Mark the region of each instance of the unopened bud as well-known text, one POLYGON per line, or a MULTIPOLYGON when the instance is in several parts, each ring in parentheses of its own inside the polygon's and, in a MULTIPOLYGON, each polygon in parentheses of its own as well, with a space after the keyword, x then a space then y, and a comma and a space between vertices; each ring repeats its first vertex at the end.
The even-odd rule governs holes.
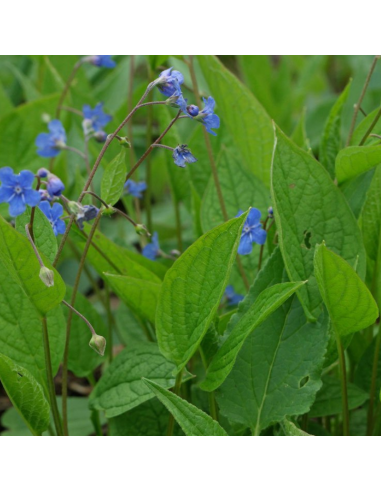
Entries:
POLYGON ((54 285, 54 272, 46 267, 42 267, 40 270, 40 272, 39 276, 43 283, 48 287, 53 287, 54 285))
POLYGON ((102 211, 102 215, 107 216, 111 216, 115 214, 116 213, 116 209, 111 206, 110 205, 107 209, 105 206, 102 206, 101 211, 102 211))
POLYGON ((150 236, 150 235, 147 230, 145 226, 141 224, 137 224, 135 227, 135 230, 137 234, 143 236, 147 235, 150 236))
POLYGON ((173 250, 170 252, 171 256, 178 257, 182 256, 181 255, 180 251, 176 250, 173 250))
POLYGON ((71 201, 67 203, 68 208, 71 213, 76 215, 85 213, 84 212, 84 210, 83 206, 76 202, 72 201, 71 201))
POLYGON ((120 145, 126 148, 131 148, 131 144, 128 138, 126 137, 124 137, 116 136, 117 140, 119 141, 120 145))
POLYGON ((92 349, 96 352, 103 357, 105 353, 106 347, 106 340, 104 337, 94 334, 89 344, 92 349))

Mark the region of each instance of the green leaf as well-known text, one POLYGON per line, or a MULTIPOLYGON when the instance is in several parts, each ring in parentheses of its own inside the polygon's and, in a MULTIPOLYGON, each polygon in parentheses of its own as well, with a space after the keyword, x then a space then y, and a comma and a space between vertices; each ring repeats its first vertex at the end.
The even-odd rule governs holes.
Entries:
POLYGON ((377 261, 378 253, 378 246, 380 241, 381 231, 381 167, 377 167, 367 194, 364 206, 363 207, 361 217, 361 227, 363 234, 364 244, 368 255, 373 261, 377 261))
POLYGON ((314 321, 318 317, 321 300, 313 269, 314 246, 325 240, 330 247, 353 265, 358 261, 358 273, 363 278, 365 274, 365 253, 359 228, 355 219, 344 197, 332 181, 328 173, 321 164, 290 141, 280 130, 276 129, 277 141, 274 153, 272 176, 272 190, 274 210, 279 236, 279 241, 287 272, 291 281, 310 280, 306 287, 297 292, 309 321, 314 321))
POLYGON ((292 141, 301 148, 309 152, 311 151, 310 143, 307 137, 306 130, 306 109, 304 109, 301 116, 295 128, 291 137, 292 141))
POLYGON ((153 323, 155 322, 155 316, 161 287, 161 283, 156 283, 131 277, 119 276, 105 273, 105 276, 112 289, 122 300, 129 308, 139 316, 153 323))
POLYGON ((234 144, 241 153, 247 167, 266 185, 270 185, 270 173, 271 159, 274 137, 270 119, 263 108, 247 87, 242 84, 214 55, 201 55, 197 58, 210 89, 211 93, 217 104, 217 113, 227 127, 233 139, 234 144))
POLYGON ((311 437, 311 435, 303 431, 299 428, 292 422, 286 419, 280 423, 285 436, 296 436, 311 437))
POLYGON ((53 95, 20 106, 0 119, 0 159, 15 171, 19 172, 24 169, 36 171, 44 165, 45 160, 36 154, 35 140, 39 133, 47 131, 47 126, 43 119, 44 114, 54 115, 57 106, 59 95, 53 95))
MULTIPOLYGON (((353 134, 351 141, 351 145, 356 146, 360 144, 368 130, 372 124, 379 111, 379 107, 366 116, 357 126, 353 134)), ((381 121, 379 118, 371 133, 379 135, 381 132, 381 121)), ((376 145, 379 143, 379 139, 373 138, 368 137, 364 144, 365 146, 370 145, 376 145)))
MULTIPOLYGON (((53 229, 48 219, 42 211, 37 206, 35 209, 35 216, 33 225, 34 239, 35 244, 40 252, 48 258, 51 263, 53 263, 57 252, 57 240, 54 234, 53 229)), ((25 213, 16 218, 16 230, 26 237, 25 226, 30 223, 31 214, 31 210, 29 207, 25 213)))
POLYGON ((248 214, 243 214, 240 218, 232 220, 214 229, 199 239, 179 258, 168 272, 164 280, 160 294, 156 317, 156 329, 160 349, 167 358, 175 363, 180 371, 196 351, 217 311, 219 304, 227 285, 233 263, 236 257, 242 226, 248 214))
POLYGON ((142 380, 143 377, 148 378, 167 388, 172 388, 175 384, 175 379, 173 375, 175 366, 164 358, 155 343, 144 342, 146 343, 133 343, 126 349, 119 354, 105 371, 101 379, 96 386, 90 398, 90 408, 98 410, 105 411, 107 418, 117 417, 154 397, 142 380))
MULTIPOLYGON (((70 371, 74 373, 77 377, 86 377, 93 373, 94 370, 102 364, 103 360, 95 351, 90 348, 89 343, 92 337, 88 325, 79 317, 73 314, 71 326, 71 332, 69 350, 69 359, 68 366, 70 371)), ((102 318, 94 308, 90 302, 85 297, 78 293, 74 307, 78 311, 92 324, 98 335, 102 336, 107 339, 108 333, 107 329, 102 318)), ((72 288, 68 287, 66 294, 66 300, 69 304, 71 300, 72 288)), ((66 319, 70 311, 64 307, 66 319)))
MULTIPOLYGON (((218 175, 228 215, 230 218, 236 217, 239 211, 246 210, 250 207, 254 207, 260 210, 265 218, 270 204, 270 199, 268 191, 262 182, 248 170, 243 167, 241 161, 235 156, 233 152, 224 149, 221 153, 218 159, 218 175)), ((202 202, 201 217, 202 229, 206 232, 223 223, 224 221, 213 177, 211 177, 202 202)))
POLYGON ((344 182, 368 171, 381 163, 381 146, 374 146, 366 147, 360 146, 362 147, 348 147, 340 151, 336 160, 336 176, 339 184, 344 182))
POLYGON ((248 312, 241 318, 232 331, 213 359, 208 369, 205 381, 201 384, 201 388, 206 391, 214 391, 221 385, 232 370, 238 354, 248 336, 257 328, 295 292, 304 285, 304 282, 277 284, 267 289, 260 294, 248 312))
POLYGON ((50 406, 44 395, 44 392, 41 386, 27 370, 16 364, 10 359, 0 353, 0 380, 10 399, 13 405, 17 410, 33 434, 40 435, 48 428, 50 421, 50 406))
MULTIPOLYGON (((167 270, 162 264, 148 260, 142 255, 128 250, 116 244, 98 231, 94 234, 93 244, 90 248, 88 255, 89 260, 100 276, 105 279, 103 274, 105 272, 148 280, 156 283, 160 283, 159 279, 163 279, 167 270)), ((83 249, 86 243, 85 237, 73 230, 71 236, 76 243, 83 249)), ((85 233, 89 229, 85 226, 85 233)))
MULTIPOLYGON (((309 413, 309 418, 317 418, 340 414, 342 411, 342 397, 340 380, 334 378, 329 376, 323 377, 323 386, 317 394, 315 402, 309 413)), ((353 410, 364 404, 369 398, 369 394, 352 383, 348 383, 348 402, 349 410, 353 410)))
POLYGON ((349 264, 339 256, 328 249, 324 243, 317 247, 314 261, 315 269, 315 273, 319 288, 331 318, 336 333, 341 337, 354 333, 370 326, 375 322, 379 315, 379 311, 375 301, 365 284, 349 264))
POLYGON ((350 81, 334 105, 328 117, 323 133, 320 145, 319 158, 320 162, 328 171, 331 177, 335 178, 335 160, 341 148, 341 118, 343 109, 348 97, 351 85, 351 81, 350 81))
MULTIPOLYGON (((308 412, 322 383, 320 378, 328 339, 328 315, 324 311, 320 316, 317 323, 311 324, 307 322, 301 305, 296 296, 285 303, 249 336, 238 356, 232 371, 222 386, 217 390, 216 397, 222 414, 232 422, 245 425, 250 428, 254 434, 259 434, 273 423, 282 422, 286 417, 302 415, 308 412)), ((280 250, 277 249, 262 269, 245 299, 239 306, 238 311, 229 324, 228 331, 234 331, 235 327, 251 308, 256 299, 264 289, 287 280, 280 250)))
MULTIPOLYGON (((69 434, 71 437, 78 436, 88 436, 94 433, 94 428, 90 419, 90 411, 88 407, 88 399, 81 397, 69 397, 67 402, 68 410, 68 420, 69 434)), ((3 427, 8 429, 1 434, 3 436, 27 436, 31 435, 27 427, 14 408, 11 408, 4 413, 1 422, 3 427)), ((57 397, 58 408, 62 407, 62 401, 61 397, 57 397)), ((106 419, 100 415, 101 425, 106 424, 106 419)), ((48 434, 46 431, 44 435, 48 434)))
POLYGON ((125 161, 126 159, 126 151, 123 149, 108 165, 104 172, 101 187, 101 198, 108 204, 112 206, 118 202, 122 195, 126 179, 127 170, 125 161))
MULTIPOLYGON (((132 410, 109 421, 109 428, 110 436, 150 436, 163 436, 167 434, 168 424, 170 415, 166 408, 156 399, 147 402, 132 410)), ((181 430, 179 430, 178 434, 182 434, 181 430)), ((178 428, 176 426, 175 432, 178 428)))
POLYGON ((43 258, 45 266, 54 271, 54 277, 55 283, 53 287, 48 288, 39 278, 40 266, 32 247, 28 240, 11 227, 1 216, 0 218, 0 262, 8 271, 10 276, 17 280, 26 295, 39 313, 44 315, 58 305, 63 300, 65 293, 65 284, 57 271, 52 267, 48 261, 43 258))
POLYGON ((208 415, 196 407, 172 393, 163 388, 154 382, 144 379, 144 382, 174 417, 187 436, 227 436, 227 434, 223 428, 214 420, 208 415))

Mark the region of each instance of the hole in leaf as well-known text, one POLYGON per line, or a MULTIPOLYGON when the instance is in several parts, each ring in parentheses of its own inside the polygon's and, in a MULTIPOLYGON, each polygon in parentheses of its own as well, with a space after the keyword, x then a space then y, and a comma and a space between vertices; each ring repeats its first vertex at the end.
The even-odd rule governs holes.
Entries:
POLYGON ((310 377, 308 376, 304 377, 299 383, 299 389, 301 389, 305 386, 306 386, 310 379, 310 377))
POLYGON ((310 250, 312 246, 311 243, 312 233, 308 231, 305 231, 304 234, 304 241, 302 245, 300 246, 303 248, 310 250))

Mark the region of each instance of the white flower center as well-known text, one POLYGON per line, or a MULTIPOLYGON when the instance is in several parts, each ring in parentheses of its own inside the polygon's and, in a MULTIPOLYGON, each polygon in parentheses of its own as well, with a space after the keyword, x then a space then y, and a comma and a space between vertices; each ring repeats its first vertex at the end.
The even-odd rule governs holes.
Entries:
POLYGON ((14 191, 17 195, 19 195, 23 192, 23 188, 19 186, 15 186, 14 191))

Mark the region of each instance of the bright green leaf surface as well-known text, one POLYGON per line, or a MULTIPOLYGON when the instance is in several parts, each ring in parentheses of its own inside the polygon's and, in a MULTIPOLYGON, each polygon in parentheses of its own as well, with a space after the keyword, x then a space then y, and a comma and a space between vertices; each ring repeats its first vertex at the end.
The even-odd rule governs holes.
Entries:
POLYGON ((231 269, 236 256, 241 230, 247 214, 232 220, 214 229, 196 241, 175 263, 166 276, 161 290, 156 317, 156 327, 160 351, 181 370, 196 351, 210 324, 214 317, 228 282, 231 269))
POLYGON ((99 410, 105 411, 107 418, 111 418, 121 415, 126 412, 153 398, 153 395, 146 385, 142 380, 143 377, 148 378, 167 388, 172 388, 175 383, 175 378, 173 374, 175 366, 164 358, 157 347, 154 343, 145 342, 132 344, 117 356, 102 376, 90 398, 91 408, 99 410))
POLYGON ((213 97, 217 103, 216 112, 227 126, 236 146, 241 153, 248 168, 268 186, 270 182, 270 173, 271 159, 274 137, 270 118, 248 88, 243 85, 215 56, 209 55, 197 57, 213 97))
POLYGON ((31 431, 35 434, 39 435, 46 430, 50 422, 50 406, 44 395, 43 388, 26 369, 16 364, 10 359, 0 353, 0 379, 2 384, 14 406, 18 411, 31 431))
POLYGON ((219 387, 224 381, 231 371, 233 367, 238 354, 248 336, 293 294, 305 284, 302 282, 288 283, 275 285, 267 289, 260 294, 251 308, 234 328, 226 340, 213 359, 208 369, 206 380, 202 383, 201 388, 207 391, 213 391, 219 387))
MULTIPOLYGON (((53 263, 57 252, 57 240, 54 234, 53 229, 49 221, 43 212, 37 207, 35 209, 35 216, 33 225, 34 241, 39 251, 48 258, 51 263, 53 263)), ((25 213, 16 219, 16 230, 26 237, 25 226, 30 223, 31 213, 31 209, 28 207, 25 213)))
POLYGON ((102 181, 101 190, 101 197, 108 205, 115 205, 121 197, 123 192, 127 170, 125 161, 126 159, 126 151, 122 150, 110 163, 105 169, 102 181))
POLYGON ((319 288, 333 323, 334 329, 340 337, 359 331, 370 326, 375 322, 379 315, 378 307, 368 288, 349 264, 322 244, 316 248, 316 252, 314 261, 315 267, 315 273, 319 288))
POLYGON ((364 243, 368 256, 374 261, 376 261, 378 256, 378 248, 381 231, 381 167, 377 167, 367 194, 361 217, 361 227, 363 234, 364 243))
POLYGON ((306 287, 297 292, 308 318, 313 322, 319 314, 319 307, 321 300, 313 269, 314 246, 325 240, 330 248, 354 265, 359 256, 358 273, 364 278, 365 268, 365 253, 359 228, 353 215, 344 197, 332 181, 327 171, 312 157, 297 147, 277 128, 277 142, 274 152, 272 175, 272 184, 273 202, 282 253, 290 280, 295 281, 310 280, 306 287))
MULTIPOLYGON (((217 398, 221 411, 230 421, 251 427, 253 434, 258 434, 274 422, 281 422, 288 416, 302 415, 309 410, 321 385, 320 376, 328 339, 328 316, 322 313, 317 323, 311 324, 307 322, 298 298, 290 299, 276 311, 259 327, 249 336, 238 356, 232 371, 224 383, 217 391, 217 398)), ((278 248, 262 270, 246 298, 239 306, 238 313, 232 319, 228 327, 228 332, 234 330, 236 326, 251 308, 256 299, 264 289, 286 280, 283 261, 278 248)))
POLYGON ((159 283, 155 283, 135 278, 113 275, 109 274, 105 274, 106 279, 112 289, 132 311, 143 318, 148 320, 153 323, 155 322, 156 309, 159 297, 161 286, 159 283))
POLYGON ((355 177, 368 171, 381 163, 381 146, 369 147, 348 147, 342 150, 338 155, 336 161, 336 174, 339 184, 355 177))
POLYGON ((331 111, 327 120, 323 133, 320 145, 319 159, 322 164, 328 171, 333 179, 335 176, 335 161, 341 147, 341 116, 344 105, 348 97, 351 85, 350 81, 336 102, 331 111))
POLYGON ((49 263, 44 261, 45 266, 54 270, 54 286, 49 288, 39 279, 40 266, 32 247, 27 239, 20 234, 14 229, 0 216, 0 261, 2 268, 6 268, 11 276, 16 279, 28 298, 40 314, 44 315, 51 310, 61 302, 65 294, 65 285, 58 272, 51 267, 49 263))
POLYGON ((196 407, 152 381, 144 379, 145 383, 156 396, 174 417, 187 436, 227 436, 227 434, 219 424, 208 415, 196 407))
POLYGON ((296 437, 296 436, 311 437, 311 435, 303 431, 299 428, 292 422, 286 419, 281 423, 281 425, 282 429, 285 435, 285 436, 296 437))

